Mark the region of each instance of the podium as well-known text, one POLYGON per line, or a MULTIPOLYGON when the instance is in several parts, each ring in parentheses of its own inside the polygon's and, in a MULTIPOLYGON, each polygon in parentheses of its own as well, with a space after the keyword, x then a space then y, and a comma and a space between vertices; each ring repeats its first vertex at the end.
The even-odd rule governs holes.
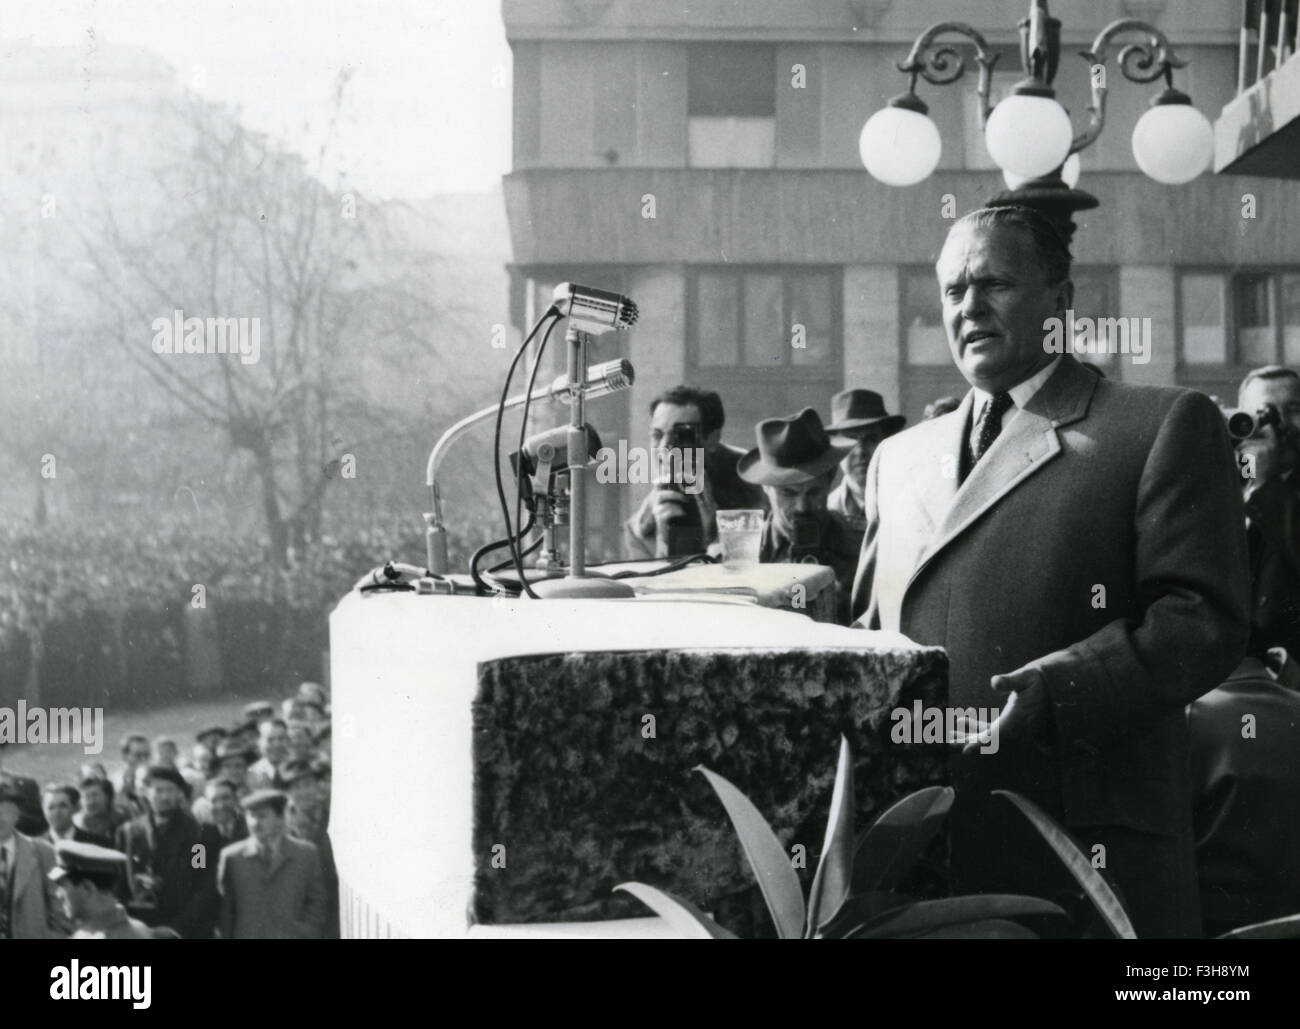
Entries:
MULTIPOLYGON (((774 606, 786 593, 753 585, 753 598, 693 581, 685 597, 663 575, 645 595, 626 599, 519 599, 352 592, 330 616, 334 778, 330 831, 340 878, 343 937, 638 937, 666 935, 667 926, 621 894, 609 901, 612 884, 635 878, 703 899, 748 886, 747 875, 724 813, 693 766, 704 763, 750 794, 786 844, 799 833, 813 867, 822 841, 807 826, 824 824, 840 731, 854 739, 863 803, 880 803, 942 778, 942 758, 888 748, 889 711, 916 695, 933 702, 946 688, 946 656, 895 634, 843 628, 774 606)), ((759 574, 799 580, 825 569, 773 565, 759 574)), ((745 591, 743 572, 730 588, 745 591)))

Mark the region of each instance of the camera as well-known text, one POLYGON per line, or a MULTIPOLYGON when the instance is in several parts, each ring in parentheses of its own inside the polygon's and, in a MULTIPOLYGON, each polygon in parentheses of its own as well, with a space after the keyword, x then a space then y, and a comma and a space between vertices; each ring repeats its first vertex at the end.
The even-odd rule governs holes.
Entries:
POLYGON ((681 493, 689 492, 686 487, 693 484, 700 471, 696 466, 695 457, 701 446, 701 426, 694 422, 677 422, 670 429, 665 447, 659 458, 663 464, 661 473, 663 486, 681 493))
POLYGON ((1268 405, 1253 414, 1243 409, 1229 408, 1220 404, 1220 409, 1229 433, 1234 442, 1239 442, 1253 436, 1262 429, 1268 426, 1273 426, 1281 433, 1285 427, 1280 412, 1276 406, 1268 405))
POLYGON ((668 556, 677 557, 703 552, 706 544, 706 534, 694 496, 700 492, 702 469, 696 459, 702 452, 702 431, 698 422, 676 422, 670 429, 664 449, 660 451, 658 483, 661 487, 688 496, 687 501, 679 505, 679 513, 664 525, 668 556))

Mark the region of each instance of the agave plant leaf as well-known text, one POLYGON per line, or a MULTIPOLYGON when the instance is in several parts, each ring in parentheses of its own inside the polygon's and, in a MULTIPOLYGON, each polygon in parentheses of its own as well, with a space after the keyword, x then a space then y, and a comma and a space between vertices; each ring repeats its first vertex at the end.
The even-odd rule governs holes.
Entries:
POLYGON ((873 891, 862 894, 855 894, 847 898, 836 913, 818 929, 817 937, 829 939, 842 939, 850 932, 862 926, 884 912, 899 909, 916 902, 916 898, 892 891, 873 891))
POLYGON ((1067 916, 1059 906, 1039 898, 1007 894, 981 894, 919 902, 882 913, 849 933, 846 938, 855 939, 878 938, 895 938, 929 933, 955 925, 1028 916, 1067 916))
POLYGON ((901 799, 881 814, 865 832, 858 845, 853 867, 852 894, 893 889, 941 829, 954 800, 954 789, 934 786, 923 789, 901 799))
POLYGON ((614 889, 630 893, 661 917, 684 938, 723 939, 737 939, 735 935, 720 925, 688 901, 652 886, 637 882, 618 884, 614 889))
POLYGON ((695 769, 705 775, 724 805, 760 887, 781 939, 801 938, 805 918, 805 904, 799 880, 789 856, 765 819, 749 799, 727 779, 701 765, 695 769))
POLYGON ((854 850, 853 827, 854 791, 852 750, 846 738, 841 736, 839 758, 824 843, 809 898, 805 936, 810 939, 822 923, 829 920, 848 896, 853 872, 854 850))
POLYGON ((1085 892, 1114 934, 1121 939, 1137 939, 1136 933, 1122 904, 1109 885, 1099 874, 1062 828, 1049 816, 1029 800, 1011 791, 995 790, 995 794, 1004 796, 1016 806, 1036 828, 1085 892))
POLYGON ((1237 928, 1221 935, 1216 939, 1289 939, 1300 938, 1300 914, 1297 914, 1237 928))
POLYGON ((1036 934, 1021 924, 1013 921, 996 919, 947 926, 921 935, 917 939, 1039 939, 1036 934))

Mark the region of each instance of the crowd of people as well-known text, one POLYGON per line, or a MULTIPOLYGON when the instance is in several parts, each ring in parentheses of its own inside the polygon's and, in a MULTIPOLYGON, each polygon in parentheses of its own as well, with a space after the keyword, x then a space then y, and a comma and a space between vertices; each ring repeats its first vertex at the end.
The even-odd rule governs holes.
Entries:
MULTIPOLYGON (((142 706, 172 698, 183 685, 193 691, 253 695, 262 682, 321 677, 329 611, 364 571, 386 558, 424 552, 419 519, 391 519, 351 525, 296 551, 286 569, 269 562, 265 542, 252 534, 232 534, 180 524, 149 528, 59 522, 40 527, 0 524, 0 705, 13 705, 19 697, 48 704, 97 705, 108 700, 142 706), (210 629, 192 615, 211 615, 210 629), (200 631, 211 631, 210 639, 196 639, 200 631)), ((469 544, 458 536, 452 547, 467 553, 469 544)))
POLYGON ((177 739, 129 733, 120 741, 121 766, 112 773, 100 762, 83 764, 59 780, 40 785, 16 767, 0 771, 0 938, 60 938, 335 938, 339 935, 338 884, 329 832, 331 753, 330 699, 324 686, 305 681, 278 705, 266 700, 247 704, 235 724, 206 727, 183 752, 177 739))

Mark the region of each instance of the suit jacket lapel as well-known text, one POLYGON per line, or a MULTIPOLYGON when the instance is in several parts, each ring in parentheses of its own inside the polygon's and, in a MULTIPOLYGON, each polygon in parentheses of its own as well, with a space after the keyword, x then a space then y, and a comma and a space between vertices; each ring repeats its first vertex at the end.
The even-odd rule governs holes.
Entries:
POLYGON ((281 838, 280 845, 278 851, 278 855, 274 857, 269 867, 268 873, 269 877, 274 877, 279 871, 289 860, 289 847, 287 838, 281 838))
POLYGON ((958 475, 963 447, 973 404, 973 391, 968 391, 962 402, 955 411, 933 423, 932 458, 919 470, 918 491, 921 504, 931 523, 922 530, 933 537, 938 532, 952 506, 958 491, 958 475))
MULTIPOLYGON (((1073 357, 1066 355, 1057 370, 1021 410, 1016 413, 982 459, 954 493, 955 478, 946 482, 951 501, 937 523, 937 528, 922 554, 912 575, 912 581, 929 561, 999 500, 1045 466, 1062 451, 1056 429, 1083 417, 1098 380, 1095 375, 1082 367, 1073 357)), ((958 432, 965 432, 974 393, 969 391, 959 411, 966 414, 958 423, 958 432)), ((932 483, 930 488, 936 498, 943 496, 943 486, 932 483)), ((965 441, 959 438, 953 445, 957 454, 965 441)))

